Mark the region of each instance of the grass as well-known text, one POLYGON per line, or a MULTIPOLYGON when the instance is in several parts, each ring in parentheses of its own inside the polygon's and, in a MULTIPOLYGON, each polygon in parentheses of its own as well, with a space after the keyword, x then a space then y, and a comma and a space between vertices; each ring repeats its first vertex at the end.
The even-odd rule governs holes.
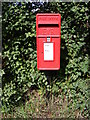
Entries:
POLYGON ((41 95, 40 91, 38 90, 33 90, 32 92, 28 93, 28 100, 26 100, 24 104, 21 103, 17 108, 16 106, 12 112, 8 114, 4 114, 3 117, 4 118, 84 118, 82 114, 81 116, 80 110, 74 110, 74 107, 69 107, 70 105, 68 104, 70 104, 65 97, 63 100, 60 95, 58 97, 51 95, 50 99, 48 101, 47 98, 45 96, 41 95))

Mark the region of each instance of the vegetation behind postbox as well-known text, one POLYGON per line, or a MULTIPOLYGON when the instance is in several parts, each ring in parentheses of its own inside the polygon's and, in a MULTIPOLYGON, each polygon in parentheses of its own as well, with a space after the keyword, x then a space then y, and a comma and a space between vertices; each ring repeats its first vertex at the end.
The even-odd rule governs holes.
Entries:
POLYGON ((90 77, 89 66, 89 55, 90 51, 89 46, 90 48, 89 35, 89 3, 20 3, 16 2, 18 3, 2 3, 2 32, 3 44, 2 48, 3 60, 2 66, 3 70, 2 89, 3 89, 2 98, 2 111, 3 113, 7 113, 9 111, 22 100, 24 96, 31 87, 33 87, 41 90, 41 94, 45 93, 47 89, 48 91, 52 90, 52 94, 55 95, 60 95, 62 99, 66 98, 69 101, 71 101, 69 107, 75 106, 74 107, 75 109, 79 109, 82 113, 84 112, 86 116, 88 116, 89 102, 88 103, 89 95, 89 81, 90 77), (60 70, 55 73, 57 74, 52 75, 51 82, 51 87, 48 83, 47 78, 43 71, 38 71, 37 69, 36 40, 36 14, 38 13, 60 13, 61 15, 61 65, 60 70))

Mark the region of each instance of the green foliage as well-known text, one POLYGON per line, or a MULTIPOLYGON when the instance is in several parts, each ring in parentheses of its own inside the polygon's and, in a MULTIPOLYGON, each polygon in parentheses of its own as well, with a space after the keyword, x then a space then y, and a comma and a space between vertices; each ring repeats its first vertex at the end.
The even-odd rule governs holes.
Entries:
POLYGON ((89 44, 89 3, 55 3, 50 3, 15 3, 3 3, 3 8, 2 12, 3 18, 2 18, 3 52, 3 69, 5 74, 3 76, 3 95, 2 99, 3 105, 2 113, 10 111, 10 108, 21 100, 22 100, 23 96, 32 86, 36 86, 38 88, 42 90, 43 88, 43 93, 47 89, 48 91, 52 91, 52 94, 60 94, 63 100, 65 95, 67 99, 70 103, 69 108, 73 107, 75 111, 76 110, 79 109, 81 113, 87 117, 88 117, 88 95, 89 97, 88 90, 88 83, 90 78, 89 73, 89 51, 90 53, 89 44), (51 84, 49 87, 48 82, 45 73, 37 70, 37 66, 36 45, 36 14, 41 12, 46 13, 60 13, 61 15, 61 69, 54 74, 52 75, 51 84))

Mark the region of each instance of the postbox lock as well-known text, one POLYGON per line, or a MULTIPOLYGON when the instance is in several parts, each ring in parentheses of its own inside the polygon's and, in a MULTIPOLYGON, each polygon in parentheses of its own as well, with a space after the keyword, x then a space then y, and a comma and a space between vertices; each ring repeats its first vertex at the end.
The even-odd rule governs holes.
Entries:
POLYGON ((47 42, 50 42, 50 37, 47 37, 47 42))

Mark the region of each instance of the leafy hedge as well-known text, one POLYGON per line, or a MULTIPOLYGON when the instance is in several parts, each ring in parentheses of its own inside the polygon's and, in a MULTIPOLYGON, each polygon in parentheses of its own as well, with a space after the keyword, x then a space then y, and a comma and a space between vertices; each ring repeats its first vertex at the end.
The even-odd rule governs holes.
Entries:
POLYGON ((44 93, 47 90, 45 89, 50 90, 49 88, 51 88, 53 94, 58 94, 60 95, 62 99, 67 99, 70 104, 68 105, 70 110, 73 106, 75 110, 79 109, 83 115, 83 112, 87 118, 88 114, 89 108, 88 103, 89 98, 89 85, 88 87, 90 77, 89 73, 89 55, 90 51, 89 46, 90 45, 89 38, 89 3, 55 3, 51 2, 53 3, 1 3, 3 4, 2 9, 3 7, 2 14, 2 25, 3 47, 3 63, 2 65, 4 73, 3 78, 3 90, 2 101, 3 103, 2 112, 7 112, 21 100, 22 100, 24 94, 33 86, 37 86, 38 89, 43 89, 44 93), (44 13, 60 13, 61 15, 61 69, 58 71, 49 71, 52 76, 51 80, 51 84, 49 87, 46 75, 47 74, 43 71, 38 71, 37 68, 36 44, 36 14, 41 12, 44 13))

